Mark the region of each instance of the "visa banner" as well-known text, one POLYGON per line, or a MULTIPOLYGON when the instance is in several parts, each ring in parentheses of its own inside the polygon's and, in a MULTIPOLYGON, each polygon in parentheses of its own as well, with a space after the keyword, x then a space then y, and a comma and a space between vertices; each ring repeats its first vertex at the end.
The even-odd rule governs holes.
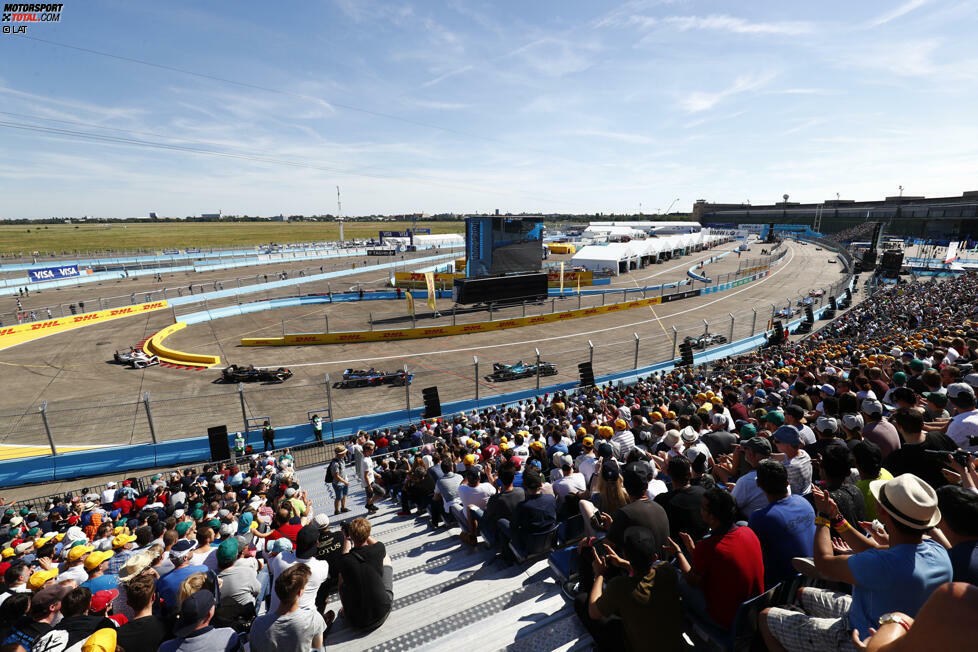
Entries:
POLYGON ((64 266, 42 268, 29 270, 29 280, 32 282, 38 282, 77 277, 80 275, 78 265, 66 265, 64 266))

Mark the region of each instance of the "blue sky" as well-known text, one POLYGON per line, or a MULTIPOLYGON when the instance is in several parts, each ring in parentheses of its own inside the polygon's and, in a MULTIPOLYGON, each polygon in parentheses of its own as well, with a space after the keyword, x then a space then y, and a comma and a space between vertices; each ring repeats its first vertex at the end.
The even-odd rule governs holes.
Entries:
POLYGON ((40 126, 43 132, 0 126, 0 217, 184 215, 216 211, 256 215, 336 212, 335 185, 342 186, 344 214, 456 211, 629 212, 690 208, 695 199, 768 203, 788 192, 793 200, 870 199, 892 194, 954 195, 977 188, 978 157, 976 12, 969 2, 922 0, 899 2, 635 1, 622 4, 571 0, 472 2, 461 0, 385 3, 368 0, 313 0, 303 3, 66 1, 60 24, 32 25, 27 36, 178 69, 154 67, 12 35, 0 38, 0 124, 40 126), (51 128, 149 142, 153 148, 50 132, 51 128), (159 145, 229 154, 218 156, 161 149, 159 145))

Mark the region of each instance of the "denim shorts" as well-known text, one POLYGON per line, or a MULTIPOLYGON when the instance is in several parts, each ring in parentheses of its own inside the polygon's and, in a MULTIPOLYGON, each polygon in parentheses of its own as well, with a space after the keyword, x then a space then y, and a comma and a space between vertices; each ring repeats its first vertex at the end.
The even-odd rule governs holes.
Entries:
POLYGON ((345 484, 331 484, 335 495, 335 500, 341 500, 347 496, 349 487, 345 484))

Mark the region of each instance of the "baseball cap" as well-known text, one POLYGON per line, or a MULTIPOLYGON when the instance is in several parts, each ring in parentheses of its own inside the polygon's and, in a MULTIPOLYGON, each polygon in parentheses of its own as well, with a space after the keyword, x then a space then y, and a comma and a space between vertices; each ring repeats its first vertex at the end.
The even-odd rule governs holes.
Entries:
POLYGON ((117 635, 115 627, 106 627, 96 631, 85 640, 81 648, 81 652, 112 652, 117 649, 117 635))
POLYGON ((613 454, 613 450, 609 443, 603 442, 597 448, 597 453, 600 458, 605 459, 611 458, 613 454))
POLYGON ((943 407, 947 405, 948 399, 947 394, 940 392, 929 392, 922 394, 927 400, 932 402, 939 407, 943 407))
POLYGON ((182 521, 176 524, 175 529, 178 535, 181 537, 185 536, 188 531, 194 526, 194 522, 189 520, 187 521, 182 521))
POLYGON ((642 461, 638 461, 627 464, 622 470, 621 473, 624 485, 627 491, 629 486, 639 486, 646 487, 651 479, 653 474, 647 462, 642 461))
POLYGON ((764 420, 765 420, 778 426, 784 425, 784 416, 781 412, 777 411, 771 411, 764 416, 764 420))
POLYGON ((307 559, 315 556, 319 537, 319 528, 314 524, 308 524, 299 530, 296 539, 296 556, 302 558, 307 559))
POLYGON ((587 436, 589 437, 584 437, 582 444, 584 448, 589 450, 593 448, 594 442, 593 437, 587 436))
POLYGON ((69 562, 75 562, 85 555, 92 552, 94 550, 94 546, 76 545, 69 549, 67 558, 69 562))
POLYGON ((121 533, 113 538, 112 543, 113 548, 120 548, 127 544, 135 541, 137 536, 121 533))
POLYGON ((101 611, 107 607, 120 593, 117 589, 98 590, 92 597, 90 604, 90 610, 96 612, 101 611))
POLYGON ((923 371, 925 367, 924 363, 921 359, 914 358, 909 362, 909 366, 911 370, 918 371, 923 371))
POLYGON ((892 378, 894 383, 899 386, 904 384, 907 380, 907 375, 903 372, 895 372, 892 378))
POLYGON ((790 415, 796 419, 801 420, 805 418, 805 411, 803 407, 797 404, 793 404, 788 406, 784 409, 785 414, 790 415))
POLYGON ((830 396, 834 396, 836 392, 835 388, 829 384, 824 384, 820 387, 820 391, 830 396))
POLYGON ((963 382, 969 385, 973 388, 978 388, 978 373, 971 373, 964 376, 963 382))
POLYGON ((194 631, 198 624, 207 617, 211 609, 215 604, 215 596, 210 590, 202 589, 188 596, 181 605, 174 623, 173 632, 176 637, 185 637, 194 631))
POLYGON ((42 607, 51 605, 61 601, 72 589, 70 586, 63 584, 53 584, 45 587, 32 596, 31 601, 32 606, 42 607))
POLYGON ((197 542, 195 541, 184 539, 179 539, 172 547, 169 552, 170 559, 176 564, 178 564, 189 557, 197 546, 197 542))
POLYGON ((237 557, 239 551, 237 538, 231 537, 222 542, 218 547, 216 555, 218 564, 225 565, 234 561, 237 557))
POLYGON ((774 439, 781 443, 798 447, 802 446, 802 441, 800 433, 794 426, 788 425, 783 425, 776 429, 773 435, 774 439))
POLYGON ((293 548, 292 543, 287 537, 282 537, 271 542, 268 547, 268 551, 271 553, 281 553, 291 551, 293 548))
POLYGON ((325 512, 321 512, 314 515, 313 521, 318 529, 323 529, 328 527, 330 522, 328 516, 325 512))
POLYGON ((861 415, 857 414, 842 414, 842 425, 849 430, 861 430, 865 424, 861 415))
POLYGON ((623 534, 623 549, 626 559, 636 562, 643 568, 650 567, 662 542, 657 543, 651 529, 641 526, 633 525, 626 528, 623 534))
POLYGON ((883 411, 883 407, 880 402, 872 399, 866 399, 862 401, 860 409, 864 413, 870 415, 878 414, 882 415, 883 411))
POLYGON ((89 571, 93 571, 104 562, 114 556, 114 551, 94 551, 88 555, 84 563, 84 568, 89 571))
POLYGON ((615 482, 620 476, 620 468, 616 460, 612 459, 606 459, 602 462, 601 469, 601 475, 603 480, 607 482, 615 482))
POLYGON ((744 423, 740 428, 739 433, 742 439, 751 439, 757 435, 757 430, 754 425, 749 423, 744 423))
POLYGON ((947 388, 947 393, 949 398, 954 399, 962 395, 966 396, 975 397, 975 392, 971 385, 964 383, 952 383, 947 388))
POLYGON ((761 437, 754 436, 741 444, 744 449, 752 451, 759 454, 770 455, 774 452, 772 446, 768 439, 761 437))
POLYGON ((816 421, 815 428, 819 433, 823 433, 827 432, 832 433, 836 433, 839 427, 836 418, 821 416, 816 421))
POLYGON ((31 590, 37 592, 44 586, 46 582, 55 578, 58 576, 58 570, 55 568, 51 568, 53 569, 37 571, 30 575, 27 585, 31 590))

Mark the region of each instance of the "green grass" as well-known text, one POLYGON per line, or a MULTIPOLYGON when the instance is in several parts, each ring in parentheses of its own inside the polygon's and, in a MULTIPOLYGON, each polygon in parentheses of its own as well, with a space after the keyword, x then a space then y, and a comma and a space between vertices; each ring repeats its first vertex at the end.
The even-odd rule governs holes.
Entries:
MULTIPOLYGON (((249 222, 245 223, 176 223, 53 225, 0 225, 0 255, 16 255, 76 253, 100 251, 125 251, 248 246, 273 242, 283 243, 338 240, 339 230, 337 223, 270 223, 249 222)), ((377 237, 379 230, 403 231, 411 227, 412 222, 347 222, 344 226, 345 239, 377 237)), ((430 228, 433 234, 464 232, 464 222, 419 222, 417 228, 430 228)))

